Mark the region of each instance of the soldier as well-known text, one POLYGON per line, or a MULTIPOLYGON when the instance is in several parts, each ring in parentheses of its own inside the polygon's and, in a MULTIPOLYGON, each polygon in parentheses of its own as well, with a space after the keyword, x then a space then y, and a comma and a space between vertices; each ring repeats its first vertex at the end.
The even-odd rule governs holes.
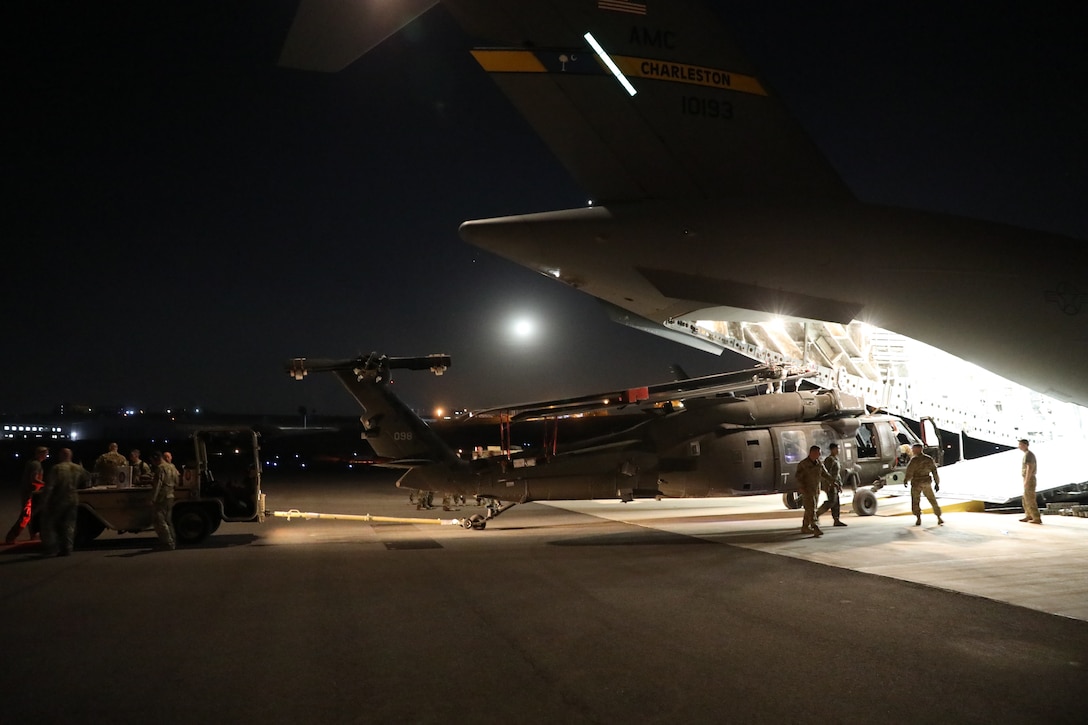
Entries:
POLYGON ((163 453, 156 451, 151 454, 152 484, 152 492, 149 504, 154 508, 154 526, 159 538, 161 548, 172 550, 176 549, 176 543, 172 520, 172 509, 174 501, 174 490, 179 478, 179 472, 172 462, 166 460, 163 453))
POLYGON ((822 485, 823 490, 827 496, 827 500, 823 503, 815 513, 816 521, 818 526, 819 516, 829 510, 833 516, 834 526, 839 527, 848 526, 840 520, 840 494, 842 490, 841 469, 838 457, 839 448, 837 443, 832 442, 829 447, 829 454, 824 460, 824 466, 830 478, 824 481, 822 485))
POLYGON ((42 538, 44 550, 43 556, 68 556, 73 549, 78 503, 78 489, 90 486, 90 473, 81 466, 72 462, 72 450, 63 447, 58 454, 59 462, 50 469, 42 496, 43 512, 42 538))
POLYGON ((97 477, 97 483, 100 485, 107 485, 116 484, 120 467, 129 464, 124 456, 118 452, 118 443, 110 443, 107 452, 100 455, 96 460, 94 467, 94 472, 97 477))
POLYGON ((417 501, 417 510, 428 510, 434 508, 433 503, 433 498, 434 492, 421 490, 418 494, 417 501))
POLYGON ((1035 454, 1029 450, 1029 441, 1021 438, 1018 442, 1018 448, 1024 452, 1021 471, 1023 482, 1023 494, 1022 503, 1026 516, 1019 521, 1042 525, 1041 515, 1037 504, 1036 493, 1037 479, 1036 481, 1037 463, 1035 454))
POLYGON ((40 492, 45 486, 42 463, 48 456, 48 448, 39 445, 34 452, 34 456, 24 467, 20 488, 20 500, 21 506, 16 521, 6 534, 5 544, 14 544, 16 539, 23 530, 28 528, 31 539, 38 533, 40 526, 39 522, 34 518, 34 513, 40 504, 40 492))
POLYGON ((916 517, 915 526, 921 526, 921 519, 920 496, 924 493, 932 508, 939 525, 943 525, 940 508, 935 497, 934 490, 939 491, 940 480, 937 466, 934 460, 923 452, 923 447, 921 443, 913 443, 912 448, 912 458, 909 463, 904 474, 905 480, 909 482, 911 486, 912 511, 916 517))
POLYGON ((128 465, 133 466, 133 476, 136 480, 147 479, 151 473, 150 465, 141 459, 141 451, 138 449, 133 449, 129 455, 128 465))
POLYGON ((803 501, 804 511, 803 523, 801 529, 802 533, 812 533, 817 537, 824 535, 816 522, 815 511, 815 506, 821 486, 831 478, 820 459, 821 448, 813 444, 809 450, 808 456, 798 463, 795 474, 795 480, 803 501))

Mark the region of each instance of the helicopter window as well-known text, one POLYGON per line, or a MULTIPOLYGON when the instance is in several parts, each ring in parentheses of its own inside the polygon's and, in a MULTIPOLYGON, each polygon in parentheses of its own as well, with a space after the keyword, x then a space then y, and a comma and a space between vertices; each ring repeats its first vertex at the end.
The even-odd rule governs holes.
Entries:
POLYGON ((784 461, 788 464, 794 464, 806 457, 807 453, 805 438, 803 432, 794 430, 789 430, 780 432, 780 438, 783 454, 784 461))
POLYGON ((862 459, 867 458, 874 458, 878 456, 878 447, 877 436, 874 424, 870 423, 865 423, 859 427, 856 435, 857 453, 858 458, 862 459))
POLYGON ((825 456, 829 454, 830 450, 830 444, 837 441, 836 436, 830 431, 822 429, 813 430, 812 437, 812 444, 820 447, 821 451, 821 456, 825 456))

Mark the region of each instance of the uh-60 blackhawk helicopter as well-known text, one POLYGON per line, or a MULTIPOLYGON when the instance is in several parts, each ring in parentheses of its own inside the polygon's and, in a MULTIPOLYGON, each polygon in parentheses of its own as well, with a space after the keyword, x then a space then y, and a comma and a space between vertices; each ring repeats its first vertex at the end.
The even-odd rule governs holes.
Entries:
POLYGON ((903 452, 920 439, 903 420, 891 415, 868 412, 859 398, 827 389, 764 393, 769 381, 797 384, 805 372, 781 376, 778 370, 762 367, 592 395, 511 406, 466 414, 464 420, 494 419, 499 426, 508 427, 520 421, 551 420, 606 411, 616 416, 617 428, 610 433, 559 445, 554 438, 538 447, 503 451, 501 455, 465 459, 389 389, 392 370, 428 370, 441 375, 451 364, 450 356, 394 357, 374 353, 347 360, 292 359, 286 369, 298 381, 311 372, 333 372, 363 408, 363 435, 385 467, 405 469, 397 487, 475 497, 487 503, 486 512, 462 520, 464 528, 484 529, 487 521, 518 503, 552 500, 725 497, 781 493, 791 509, 800 506, 792 474, 813 444, 826 453, 831 443, 839 443, 843 483, 855 489, 853 508, 861 516, 875 513, 876 497, 867 487, 906 462, 903 452))

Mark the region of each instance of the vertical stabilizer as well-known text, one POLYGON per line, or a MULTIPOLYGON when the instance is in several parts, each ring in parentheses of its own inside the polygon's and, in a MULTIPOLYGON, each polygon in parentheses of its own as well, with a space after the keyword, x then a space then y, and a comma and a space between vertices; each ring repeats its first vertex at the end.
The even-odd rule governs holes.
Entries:
POLYGON ((839 177, 729 36, 720 16, 703 0, 612 2, 585 0, 540 0, 530 3, 501 0, 444 0, 444 4, 478 44, 474 56, 587 192, 598 203, 640 199, 718 199, 723 197, 780 195, 827 199, 853 198, 839 177))
POLYGON ((297 358, 288 363, 288 370, 294 379, 300 379, 310 372, 333 372, 363 408, 364 436, 377 455, 387 460, 386 465, 407 467, 433 463, 452 462, 457 460, 457 456, 414 411, 388 389, 391 369, 429 370, 439 375, 450 366, 450 357, 446 355, 397 358, 372 353, 355 359, 337 361, 297 358))

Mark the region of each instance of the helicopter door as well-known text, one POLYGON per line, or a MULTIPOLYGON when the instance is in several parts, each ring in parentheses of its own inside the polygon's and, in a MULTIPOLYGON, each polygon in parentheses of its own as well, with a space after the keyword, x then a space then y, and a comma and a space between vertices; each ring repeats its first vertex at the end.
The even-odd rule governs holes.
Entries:
POLYGON ((922 440, 924 444, 924 452, 935 460, 938 466, 943 464, 944 449, 939 428, 937 426, 935 420, 931 417, 926 416, 920 419, 920 423, 922 435, 922 440))

